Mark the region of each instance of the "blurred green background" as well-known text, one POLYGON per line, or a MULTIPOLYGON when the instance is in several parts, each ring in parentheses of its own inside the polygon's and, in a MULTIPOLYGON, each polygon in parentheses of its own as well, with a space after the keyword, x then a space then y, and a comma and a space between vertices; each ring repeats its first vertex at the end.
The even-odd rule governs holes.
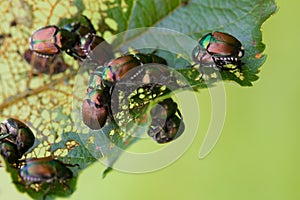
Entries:
MULTIPOLYGON (((300 67, 298 61, 298 55, 300 44, 300 14, 299 10, 300 0, 277 0, 279 11, 264 23, 262 28, 263 40, 266 45, 265 53, 268 55, 267 62, 263 65, 259 80, 255 82, 253 87, 247 88, 242 88, 236 84, 226 83, 227 105, 227 116, 222 134, 217 144, 211 153, 203 161, 198 158, 199 150, 208 126, 200 127, 199 132, 193 143, 183 156, 170 166, 156 172, 144 174, 129 174, 115 171, 109 174, 104 180, 100 177, 105 167, 98 162, 80 174, 76 192, 69 199, 106 199, 110 200, 121 199, 139 200, 168 199, 178 200, 185 199, 194 200, 198 199, 213 200, 252 200, 256 199, 263 200, 300 200, 300 159, 299 130, 300 110, 297 103, 300 102, 300 82, 297 76, 300 74, 300 67)), ((30 199, 26 195, 19 193, 14 187, 8 174, 4 173, 3 167, 0 174, 0 199, 30 199)), ((210 109, 202 105, 209 104, 208 92, 204 91, 198 95, 201 102, 201 123, 205 124, 209 123, 210 109)))

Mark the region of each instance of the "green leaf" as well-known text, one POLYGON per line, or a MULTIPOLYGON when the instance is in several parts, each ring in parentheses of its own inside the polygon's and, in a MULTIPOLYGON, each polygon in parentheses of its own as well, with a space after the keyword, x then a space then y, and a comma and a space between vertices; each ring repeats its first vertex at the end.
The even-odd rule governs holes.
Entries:
POLYGON ((62 158, 61 160, 66 163, 75 164, 79 165, 80 170, 81 170, 87 167, 96 161, 95 157, 90 154, 85 147, 85 146, 78 134, 79 133, 71 132, 66 132, 62 134, 62 136, 61 141, 58 142, 51 145, 51 150, 49 151, 53 152, 57 151, 61 149, 66 149, 68 150, 68 154, 67 156, 62 158))
POLYGON ((176 10, 182 5, 182 2, 178 0, 158 0, 152 1, 148 0, 144 1, 138 1, 136 0, 132 1, 128 0, 124 2, 120 1, 116 1, 115 4, 109 4, 108 16, 117 21, 119 27, 119 31, 125 31, 131 29, 143 27, 149 27, 154 26, 164 19, 167 15, 168 16, 176 10))

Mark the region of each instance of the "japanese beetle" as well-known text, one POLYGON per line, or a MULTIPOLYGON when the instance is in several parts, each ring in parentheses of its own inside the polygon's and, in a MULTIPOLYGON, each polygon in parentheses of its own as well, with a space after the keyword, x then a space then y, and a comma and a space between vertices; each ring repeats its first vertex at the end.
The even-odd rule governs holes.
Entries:
MULTIPOLYGON (((94 39, 94 34, 89 33, 89 29, 86 27, 82 27, 80 22, 75 25, 72 24, 73 28, 68 29, 66 29, 70 31, 70 33, 76 34, 78 37, 76 41, 70 48, 66 49, 66 53, 76 59, 81 60, 85 59, 91 49, 92 48, 90 48, 93 43, 94 39)), ((67 25, 62 29, 65 29, 67 25)), ((93 31, 94 33, 94 28, 93 31)))
MULTIPOLYGON (((27 159, 25 160, 25 164, 21 167, 19 171, 19 175, 23 181, 24 185, 28 186, 32 184, 38 184, 42 185, 46 183, 50 184, 45 193, 44 198, 50 190, 51 186, 55 186, 56 182, 57 183, 63 184, 64 188, 66 186, 68 189, 72 191, 72 189, 65 183, 69 180, 73 178, 73 172, 67 167, 67 164, 64 163, 51 157, 47 157, 43 158, 35 158, 27 159)), ((68 165, 69 166, 75 166, 73 165, 68 165)))
POLYGON ((30 40, 30 49, 38 54, 47 56, 48 55, 54 55, 59 53, 60 52, 60 48, 56 43, 61 41, 56 37, 56 36, 59 30, 60 29, 56 26, 46 26, 37 30, 31 35, 30 40))
POLYGON ((54 25, 49 25, 51 26, 46 26, 41 28, 37 30, 31 35, 30 40, 30 49, 39 55, 46 56, 52 56, 56 54, 60 53, 60 51, 68 50, 73 48, 79 40, 79 35, 64 29, 60 29, 60 28, 54 25))
POLYGON ((76 52, 80 55, 81 58, 87 58, 87 57, 96 62, 98 65, 102 65, 114 57, 112 46, 104 40, 105 39, 93 33, 89 33, 85 35, 85 36, 81 38, 80 43, 80 49, 77 48, 76 52))
POLYGON ((105 85, 110 86, 111 86, 117 81, 124 77, 127 72, 134 68, 138 66, 143 66, 141 65, 152 63, 167 64, 166 60, 156 55, 152 54, 146 54, 138 53, 136 54, 132 54, 124 55, 120 57, 114 59, 105 65, 105 67, 103 71, 102 79, 105 85))
MULTIPOLYGON (((82 120, 89 128, 94 129, 99 129, 103 127, 108 117, 112 120, 114 120, 112 115, 111 106, 111 92, 115 85, 114 84, 121 79, 132 69, 138 66, 143 65, 147 63, 154 63, 158 62, 166 64, 166 61, 162 58, 158 56, 151 54, 140 54, 130 54, 121 56, 117 58, 113 59, 103 66, 100 66, 91 74, 89 84, 87 91, 89 98, 85 99, 82 105, 82 120)), ((150 89, 155 88, 153 85, 149 85, 150 89)), ((124 91, 126 97, 126 91, 124 91)))
POLYGON ((8 163, 12 165, 14 164, 18 165, 20 156, 19 157, 19 153, 17 147, 14 143, 7 141, 2 141, 4 142, 0 142, 0 153, 8 163))
POLYGON ((0 126, 1 131, 1 135, 0 136, 4 136, 0 142, 4 141, 8 141, 16 145, 18 152, 19 157, 20 157, 33 146, 35 139, 35 138, 32 132, 29 127, 28 127, 22 122, 18 120, 13 118, 9 118, 1 123, 1 128, 0 126))
POLYGON ((100 90, 98 89, 93 90, 89 92, 89 98, 84 100, 82 106, 82 120, 85 125, 94 130, 96 130, 102 128, 105 124, 108 116, 112 116, 109 114, 111 113, 110 108, 110 95, 108 91, 110 89, 106 87, 100 90))
POLYGON ((221 32, 212 32, 214 33, 209 33, 205 35, 199 40, 199 44, 193 49, 192 55, 194 62, 200 64, 200 69, 202 73, 203 67, 212 67, 218 69, 230 71, 237 69, 241 70, 242 63, 241 60, 244 54, 244 49, 240 41, 233 36, 229 34, 221 32))
POLYGON ((125 55, 112 60, 108 63, 106 64, 104 69, 103 72, 102 79, 105 85, 110 86, 112 86, 115 82, 119 80, 130 70, 142 64, 134 55, 130 54, 129 55, 125 55))
POLYGON ((159 103, 153 107, 150 111, 150 115, 152 120, 148 131, 148 135, 154 139, 157 143, 166 143, 171 141, 177 138, 183 133, 184 129, 184 124, 181 115, 180 111, 179 111, 176 103, 170 98, 168 98, 159 103), (175 114, 178 113, 178 116, 175 114))
POLYGON ((31 35, 30 40, 30 49, 38 55, 45 57, 52 56, 58 54, 62 51, 64 51, 69 55, 76 59, 81 61, 87 58, 88 54, 98 45, 103 42, 103 47, 95 53, 98 63, 102 64, 113 57, 112 51, 112 47, 101 37, 96 35, 96 32, 91 22, 87 17, 82 15, 80 21, 67 24, 60 28, 54 25, 45 26, 37 30, 31 35))
POLYGON ((86 16, 82 15, 77 20, 77 22, 72 23, 64 25, 63 28, 69 31, 78 35, 79 35, 79 39, 77 43, 71 48, 67 50, 67 53, 76 59, 81 60, 88 58, 86 57, 90 58, 92 55, 93 57, 93 61, 97 61, 97 64, 101 65, 105 62, 113 58, 113 52, 111 45, 106 42, 103 38, 97 35, 96 36, 96 31, 91 22, 86 16), (94 51, 91 56, 89 54, 94 50, 94 51), (95 48, 99 45, 100 45, 100 47, 96 49, 95 48))

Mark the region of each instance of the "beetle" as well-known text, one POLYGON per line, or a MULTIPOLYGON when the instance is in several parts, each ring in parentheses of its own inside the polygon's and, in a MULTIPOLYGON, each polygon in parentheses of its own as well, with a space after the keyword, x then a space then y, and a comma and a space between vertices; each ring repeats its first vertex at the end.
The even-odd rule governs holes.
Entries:
POLYGON ((110 87, 111 86, 117 81, 121 79, 128 71, 142 64, 134 55, 130 54, 128 55, 124 55, 120 57, 116 58, 112 60, 106 64, 103 70, 102 80, 105 85, 110 87))
POLYGON ((177 138, 183 133, 184 129, 184 125, 182 117, 177 105, 172 99, 173 98, 167 98, 151 108, 150 113, 151 119, 152 119, 149 130, 148 131, 148 135, 154 139, 157 143, 166 143, 171 141, 177 138))
POLYGON ((43 27, 37 30, 31 35, 30 40, 30 49, 40 56, 45 57, 53 56, 60 53, 61 51, 65 51, 69 55, 73 57, 74 59, 82 61, 87 58, 89 53, 98 45, 103 42, 104 52, 101 48, 101 51, 97 51, 97 57, 100 65, 113 57, 112 48, 102 37, 96 35, 96 32, 90 20, 85 16, 81 14, 81 18, 76 22, 66 24, 61 28, 55 25, 51 25, 43 27))
POLYGON ((1 123, 1 125, 0 129, 2 138, 1 137, 0 143, 6 141, 8 141, 16 145, 16 147, 18 151, 18 156, 21 158, 24 153, 26 152, 33 146, 35 139, 34 135, 28 126, 27 126, 22 122, 18 120, 13 118, 9 118, 1 123))
POLYGON ((93 59, 93 61, 97 61, 97 65, 102 65, 107 61, 113 58, 113 52, 111 45, 106 42, 103 38, 93 33, 88 33, 85 35, 80 35, 80 39, 70 48, 66 50, 66 53, 78 60, 82 61, 87 58, 93 59), (99 45, 100 47, 98 48, 93 52, 93 50, 99 45), (92 51, 94 54, 90 55, 92 51), (93 55, 93 58, 90 57, 93 55))
POLYGON ((138 66, 148 63, 158 62, 166 64, 166 61, 162 58, 158 56, 151 54, 140 54, 127 54, 111 60, 107 63, 102 66, 97 67, 90 77, 89 85, 87 91, 89 97, 83 101, 81 112, 82 118, 83 123, 92 129, 99 129, 104 126, 108 117, 113 121, 113 117, 111 113, 111 100, 110 102, 112 88, 113 88, 115 83, 121 79, 132 69, 138 66))
POLYGON ((86 34, 82 39, 81 37, 79 49, 77 45, 76 50, 76 51, 80 56, 82 58, 88 58, 94 61, 98 65, 102 65, 106 62, 110 60, 114 57, 112 46, 108 43, 101 37, 93 33, 90 33, 86 34))
POLYGON ((244 49, 240 41, 233 36, 224 32, 220 32, 216 31, 216 32, 205 34, 199 41, 198 45, 193 49, 192 56, 195 63, 200 64, 200 69, 203 75, 203 67, 212 67, 219 70, 223 70, 232 71, 237 69, 241 70, 241 67, 243 64, 240 59, 244 56, 244 49))
POLYGON ((62 162, 58 160, 51 157, 45 157, 43 158, 34 158, 26 159, 25 161, 25 165, 23 165, 20 169, 19 175, 26 184, 39 183, 53 183, 57 181, 60 182, 64 182, 69 179, 73 178, 73 174, 71 170, 62 162))
POLYGON ((153 63, 157 63, 166 65, 167 64, 166 60, 152 53, 150 54, 146 54, 138 53, 136 54, 130 54, 121 56, 112 60, 106 64, 103 70, 102 80, 106 86, 111 86, 117 81, 124 77, 128 71, 138 66, 141 66, 145 64, 153 63))
POLYGON ((75 45, 72 49, 68 50, 67 53, 72 56, 76 59, 81 60, 88 58, 90 58, 97 62, 97 64, 102 65, 107 61, 113 58, 113 51, 112 46, 105 41, 104 38, 100 37, 101 36, 96 35, 96 31, 90 19, 83 15, 82 14, 76 22, 64 25, 63 28, 68 30, 71 32, 77 33, 79 35, 80 39, 75 45), (95 51, 94 49, 99 45, 99 47, 95 51), (94 51, 92 55, 88 55, 94 50, 94 51), (93 58, 90 57, 93 55, 93 58))
MULTIPOLYGON (((30 40, 30 49, 39 55, 42 56, 46 57, 58 54, 62 51, 72 49, 76 44, 79 40, 80 38, 78 34, 71 32, 65 29, 61 29, 58 27, 54 25, 50 25, 41 28, 37 30, 31 35, 30 40)), ((70 51, 66 53, 70 54, 70 51)))
POLYGON ((64 188, 68 188, 70 192, 73 192, 72 188, 66 182, 73 178, 73 172, 66 166, 80 166, 76 164, 74 165, 64 163, 50 156, 51 157, 35 158, 26 159, 23 163, 26 162, 20 168, 19 173, 20 179, 21 177, 22 183, 26 186, 34 186, 38 192, 44 184, 50 184, 46 187, 42 187, 46 189, 45 190, 43 195, 43 199, 45 199, 46 195, 50 192, 51 188, 55 187, 57 183, 62 184, 64 188))
POLYGON ((66 53, 74 57, 80 57, 76 51, 76 47, 80 45, 80 39, 86 34, 90 32, 95 33, 95 30, 90 21, 87 17, 83 16, 83 18, 87 21, 88 27, 83 26, 81 22, 71 23, 65 25, 61 28, 55 25, 49 25, 41 28, 37 30, 31 35, 30 40, 30 49, 39 55, 45 57, 56 55, 62 51, 66 51, 66 53))
POLYGON ((96 130, 102 128, 105 124, 108 117, 112 118, 110 107, 110 99, 109 88, 105 87, 106 88, 99 89, 95 89, 90 91, 88 96, 89 98, 84 100, 82 106, 81 114, 82 116, 82 120, 85 125, 94 130, 96 130))

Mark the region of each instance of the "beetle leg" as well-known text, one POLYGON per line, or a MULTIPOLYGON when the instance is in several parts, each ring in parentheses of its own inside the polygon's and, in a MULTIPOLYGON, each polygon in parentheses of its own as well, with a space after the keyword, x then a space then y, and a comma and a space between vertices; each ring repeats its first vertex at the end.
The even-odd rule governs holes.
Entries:
POLYGON ((92 26, 92 21, 91 23, 90 19, 88 19, 85 15, 81 15, 84 17, 88 24, 88 29, 89 27, 90 32, 96 34, 96 31, 93 25, 92 26))
POLYGON ((108 113, 108 117, 109 117, 111 121, 114 121, 114 118, 112 113, 111 106, 108 104, 103 105, 106 107, 108 113))
POLYGON ((191 67, 192 68, 199 64, 200 63, 195 63, 195 64, 187 66, 184 68, 191 67))
POLYGON ((50 184, 49 186, 46 190, 42 197, 43 200, 46 200, 46 198, 49 192, 50 192, 51 186, 50 184))
POLYGON ((216 64, 216 68, 219 70, 225 69, 223 67, 224 64, 225 66, 225 62, 218 57, 214 56, 212 56, 212 58, 215 64, 216 64))
POLYGON ((72 164, 62 163, 66 166, 73 167, 78 167, 78 169, 80 169, 80 165, 78 164, 72 164))
POLYGON ((220 57, 214 56, 212 57, 215 63, 216 63, 216 67, 221 70, 226 71, 233 72, 237 70, 241 71, 242 70, 241 67, 243 63, 238 59, 233 57, 222 57, 222 58, 220 57), (231 65, 235 65, 235 67, 231 68, 225 67, 223 66, 229 65, 231 64, 231 65))
POLYGON ((17 145, 16 138, 4 138, 4 141, 6 141, 10 142, 15 145, 17 145))
POLYGON ((33 53, 40 57, 44 58, 48 58, 52 56, 50 55, 41 54, 39 53, 35 52, 33 53))
POLYGON ((85 60, 79 56, 76 52, 70 49, 67 49, 66 52, 68 55, 72 57, 76 60, 78 60, 83 62, 85 60))
POLYGON ((109 102, 105 102, 104 104, 101 105, 106 109, 108 113, 108 117, 109 117, 111 121, 115 121, 114 120, 111 108, 111 95, 113 91, 114 85, 110 87, 108 91, 105 91, 105 93, 108 93, 103 95, 109 95, 109 102))
POLYGON ((0 141, 1 141, 6 138, 11 134, 7 133, 6 134, 0 135, 0 141))
POLYGON ((71 193, 75 192, 73 190, 67 183, 64 182, 62 183, 64 187, 64 190, 67 188, 70 192, 71 193))
POLYGON ((177 107, 177 111, 176 111, 178 114, 181 119, 182 117, 182 116, 180 111, 177 107))

